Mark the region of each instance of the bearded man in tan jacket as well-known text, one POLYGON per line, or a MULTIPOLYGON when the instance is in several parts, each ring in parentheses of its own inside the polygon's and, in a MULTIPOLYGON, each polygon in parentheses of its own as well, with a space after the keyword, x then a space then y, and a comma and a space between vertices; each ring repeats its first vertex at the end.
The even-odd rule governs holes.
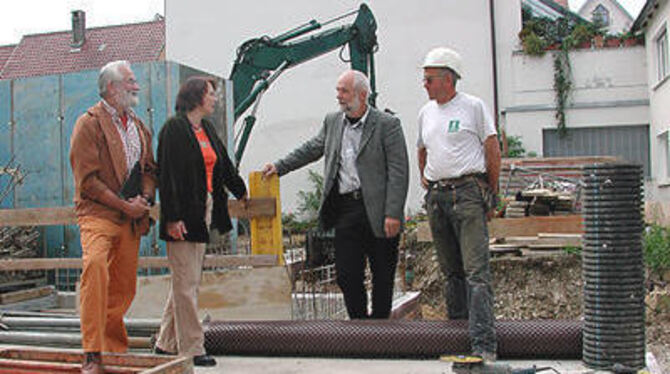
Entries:
POLYGON ((71 138, 70 160, 75 184, 74 203, 81 235, 83 269, 80 280, 80 310, 82 345, 85 355, 82 373, 91 374, 103 373, 101 352, 126 352, 128 345, 128 338, 123 319, 135 296, 138 254, 141 235, 145 234, 150 226, 149 210, 154 198, 156 183, 155 173, 156 169, 151 144, 151 134, 131 109, 138 101, 139 86, 128 61, 114 61, 104 66, 99 73, 98 84, 101 100, 77 120, 71 138))

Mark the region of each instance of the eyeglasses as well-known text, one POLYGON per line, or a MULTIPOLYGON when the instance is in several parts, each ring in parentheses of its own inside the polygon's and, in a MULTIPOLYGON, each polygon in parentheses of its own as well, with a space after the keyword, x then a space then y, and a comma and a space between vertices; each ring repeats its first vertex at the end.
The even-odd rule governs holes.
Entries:
POLYGON ((424 76, 423 78, 423 82, 427 84, 431 84, 434 79, 440 79, 445 77, 447 75, 434 75, 430 76, 424 76))

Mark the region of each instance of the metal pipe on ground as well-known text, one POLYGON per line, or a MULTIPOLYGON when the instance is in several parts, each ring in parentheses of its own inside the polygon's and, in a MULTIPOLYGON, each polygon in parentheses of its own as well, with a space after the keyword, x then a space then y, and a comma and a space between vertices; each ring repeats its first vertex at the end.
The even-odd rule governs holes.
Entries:
MULTIPOLYGON (((35 317, 8 317, 0 316, 0 322, 8 327, 17 329, 43 327, 51 328, 67 328, 80 329, 80 322, 79 318, 57 318, 35 317)), ((157 331, 160 326, 160 319, 124 319, 124 322, 128 330, 146 330, 157 331)))
MULTIPOLYGON (((323 320, 319 321, 212 321, 205 330, 205 348, 208 354, 219 355, 305 356, 324 357, 417 358, 431 358, 446 354, 462 354, 470 351, 467 321, 368 320, 338 321, 323 320)), ((545 358, 578 359, 582 358, 582 322, 569 320, 529 320, 525 321, 497 321, 496 326, 498 341, 498 357, 506 359, 545 358)))
MULTIPOLYGON (((81 334, 73 333, 33 332, 26 332, 22 331, 14 332, 0 331, 0 343, 11 345, 51 346, 58 347, 81 347, 81 334)), ((151 348, 150 338, 146 337, 129 337, 129 348, 151 348)))
POLYGON ((16 310, 0 309, 0 318, 5 317, 33 317, 38 318, 36 317, 57 318, 77 318, 77 314, 54 313, 42 312, 26 311, 16 310))

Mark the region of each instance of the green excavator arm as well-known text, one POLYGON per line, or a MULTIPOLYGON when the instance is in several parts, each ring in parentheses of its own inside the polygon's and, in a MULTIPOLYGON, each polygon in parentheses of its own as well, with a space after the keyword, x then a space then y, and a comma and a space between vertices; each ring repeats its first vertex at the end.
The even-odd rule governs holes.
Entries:
MULTIPOLYGON (((358 10, 335 18, 321 24, 314 20, 274 37, 265 36, 248 40, 239 47, 236 60, 229 78, 233 83, 234 117, 235 121, 255 103, 257 104, 262 94, 283 71, 348 44, 351 68, 362 72, 369 77, 371 86, 370 105, 375 105, 376 94, 373 55, 376 51, 377 44, 376 33, 376 22, 368 5, 362 4, 358 10), (355 14, 356 18, 353 23, 322 31, 313 35, 306 35, 322 28, 323 26, 355 14)), ((239 141, 237 141, 235 152, 236 164, 239 165, 252 129, 255 123, 255 112, 245 118, 239 141)))

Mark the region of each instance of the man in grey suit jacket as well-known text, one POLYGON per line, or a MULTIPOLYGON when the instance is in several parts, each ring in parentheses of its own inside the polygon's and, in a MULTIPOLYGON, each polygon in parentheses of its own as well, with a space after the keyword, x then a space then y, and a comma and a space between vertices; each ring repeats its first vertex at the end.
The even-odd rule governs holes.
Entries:
POLYGON ((399 119, 369 106, 367 102, 370 90, 366 76, 360 72, 351 70, 343 73, 337 81, 337 98, 341 111, 326 115, 321 131, 313 138, 300 146, 285 157, 264 167, 263 172, 266 177, 275 173, 281 176, 317 160, 325 155, 324 176, 324 188, 319 211, 320 227, 325 230, 335 227, 335 263, 338 283, 343 293, 348 314, 351 319, 373 318, 388 318, 391 308, 394 278, 398 254, 397 250, 408 186, 408 158, 405 140, 399 119), (369 261, 373 279, 372 302, 372 313, 368 313, 364 277, 366 257, 369 261))

